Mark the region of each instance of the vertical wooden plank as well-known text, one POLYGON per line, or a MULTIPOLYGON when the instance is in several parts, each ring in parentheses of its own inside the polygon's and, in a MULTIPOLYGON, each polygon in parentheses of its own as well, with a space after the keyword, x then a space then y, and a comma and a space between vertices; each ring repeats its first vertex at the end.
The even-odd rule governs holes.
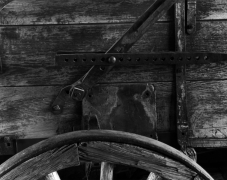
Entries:
POLYGON ((44 178, 42 179, 44 180, 61 180, 57 172, 54 172, 49 174, 44 178))
POLYGON ((110 163, 102 162, 101 165, 101 167, 100 180, 113 180, 113 175, 114 165, 110 163))
MULTIPOLYGON (((177 113, 177 124, 178 138, 178 142, 182 148, 186 146, 187 138, 187 132, 188 128, 186 108, 186 88, 185 73, 186 73, 185 69, 185 65, 176 65, 176 85, 177 105, 177 109, 176 107, 177 113)), ((175 45, 176 51, 181 52, 185 51, 186 47, 185 32, 185 1, 187 0, 178 0, 176 4, 175 5, 175 45)))

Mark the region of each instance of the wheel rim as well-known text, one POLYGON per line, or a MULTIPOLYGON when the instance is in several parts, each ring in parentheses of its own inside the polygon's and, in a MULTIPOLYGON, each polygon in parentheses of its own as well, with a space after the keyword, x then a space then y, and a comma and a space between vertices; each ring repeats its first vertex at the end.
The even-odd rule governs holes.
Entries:
MULTIPOLYGON (((175 164, 173 168, 180 168, 180 172, 183 167, 186 176, 185 179, 189 179, 196 176, 197 174, 204 179, 213 179, 207 172, 196 163, 179 151, 161 142, 142 136, 130 133, 108 130, 90 130, 88 131, 76 131, 56 136, 40 142, 22 151, 3 163, 0 167, 0 177, 5 180, 10 179, 35 179, 43 175, 44 172, 39 172, 34 178, 23 173, 24 171, 31 172, 37 164, 41 171, 43 169, 47 174, 53 171, 68 167, 77 165, 81 162, 93 160, 94 161, 105 161, 113 163, 122 163, 123 160, 126 165, 137 167, 148 170, 152 170, 164 177, 167 175, 159 168, 166 168, 167 173, 169 168, 166 163, 175 164), (148 165, 142 167, 140 163, 147 160, 141 160, 142 157, 133 161, 142 161, 136 165, 132 163, 127 164, 126 160, 128 157, 128 151, 133 150, 138 154, 139 151, 143 151, 142 155, 149 159, 153 159, 150 161, 151 169, 146 169, 148 165), (115 154, 113 159, 106 154, 102 160, 101 153, 107 153, 109 152, 115 154), (118 153, 119 149, 123 150, 127 153, 118 153), (165 161, 157 162, 164 157, 165 161), (40 161, 40 158, 44 160, 48 160, 49 162, 40 161), (124 158, 117 161, 116 158, 123 157, 124 158), (79 155, 72 157, 73 153, 79 155), (97 154, 94 155, 94 148, 97 154), (66 161, 70 159, 71 163, 66 161), (48 163, 53 165, 49 167, 48 163), (152 154, 153 158, 149 158, 152 154), (67 159, 63 161, 59 159, 67 159), (158 163, 158 166, 153 169, 158 163)), ((172 180, 171 171, 169 176, 172 180)), ((175 170, 179 172, 179 169, 175 170)))

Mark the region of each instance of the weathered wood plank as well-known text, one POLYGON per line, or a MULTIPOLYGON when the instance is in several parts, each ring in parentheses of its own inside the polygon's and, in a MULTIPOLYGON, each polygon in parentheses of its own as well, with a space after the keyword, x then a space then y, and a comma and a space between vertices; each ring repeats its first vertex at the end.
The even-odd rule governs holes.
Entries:
MULTIPOLYGON (((80 163, 79 158, 76 153, 77 151, 77 146, 75 145, 68 145, 48 151, 40 155, 30 159, 27 161, 18 166, 20 168, 15 168, 9 173, 0 178, 3 180, 24 180, 28 179, 31 180, 35 180, 39 179, 53 171, 60 170, 63 168, 71 167, 74 166, 78 166, 80 163)), ((51 177, 53 178, 46 178, 46 180, 60 180, 60 178, 59 177, 55 178, 51 177)))
POLYGON ((227 98, 227 83, 226 79, 221 81, 207 81, 188 82, 188 90, 187 94, 188 98, 188 117, 190 121, 190 127, 191 131, 190 138, 219 138, 226 139, 227 135, 227 115, 226 111, 227 101, 226 96, 227 98))
POLYGON ((100 176, 100 180, 113 180, 113 177, 114 165, 109 163, 103 162, 101 163, 100 176))
POLYGON ((12 179, 31 179, 35 174, 37 178, 43 175, 59 168, 64 168, 73 165, 78 165, 78 162, 99 162, 104 160, 118 164, 122 164, 140 168, 153 172, 157 172, 159 175, 168 179, 191 179, 197 175, 201 176, 203 179, 212 180, 214 179, 201 167, 181 152, 163 143, 146 137, 119 131, 99 130, 91 130, 89 131, 77 131, 68 133, 54 137, 48 139, 32 146, 12 157, 0 166, 1 179, 5 180, 12 179), (34 174, 30 172, 35 171, 34 174))
MULTIPOLYGON (((49 110, 49 105, 58 92, 61 87, 4 87, 0 88, 1 96, 1 120, 0 118, 1 126, 0 136, 9 135, 14 135, 20 138, 43 138, 52 136, 57 134, 57 131, 60 127, 62 131, 71 131, 74 125, 77 129, 81 127, 77 124, 80 119, 76 114, 80 111, 75 109, 75 104, 69 100, 63 114, 59 115, 52 115, 49 110)), ((191 124, 190 128, 192 129, 190 136, 192 138, 226 138, 227 134, 226 130, 227 120, 227 116, 225 108, 227 105, 226 95, 227 83, 226 79, 221 81, 205 81, 187 82, 188 114, 191 124)), ((157 93, 157 107, 158 123, 157 121, 158 131, 167 131, 175 128, 175 114, 174 112, 175 104, 174 85, 170 82, 153 82, 157 93)))
POLYGON ((193 35, 187 36, 187 43, 186 45, 187 51, 200 51, 205 52, 203 51, 214 52, 227 52, 227 45, 226 41, 227 33, 226 29, 227 27, 227 22, 225 21, 206 21, 204 22, 197 22, 196 31, 197 32, 193 35))
POLYGON ((75 107, 75 103, 69 100, 66 106, 64 113, 60 115, 53 115, 50 111, 49 105, 53 99, 57 94, 59 90, 59 87, 32 87, 10 88, 1 88, 0 91, 1 101, 0 106, 0 110, 1 118, 0 116, 1 127, 0 136, 13 135, 19 138, 44 138, 49 137, 55 135, 61 131, 66 131, 73 130, 73 128, 78 129, 78 127, 75 127, 77 122, 78 125, 80 120, 79 116, 78 111, 75 107))
MULTIPOLYGON (((18 55, 36 55, 50 53, 55 53, 60 50, 65 51, 71 51, 96 52, 100 51, 105 52, 115 41, 119 39, 124 32, 130 27, 130 24, 120 24, 118 25, 70 25, 48 26, 17 26, 1 27, 0 30, 2 53, 9 56, 18 55)), ((187 41, 187 50, 190 51, 223 52, 227 52, 227 43, 225 43, 227 36, 226 29, 227 25, 226 21, 217 21, 213 22, 197 22, 197 33, 193 36, 188 36, 187 41)), ((137 43, 134 46, 131 51, 136 52, 166 51, 174 51, 173 42, 174 44, 173 23, 158 23, 137 43)))
POLYGON ((155 173, 159 175, 164 178, 171 179, 190 179, 191 177, 196 175, 195 173, 181 164, 167 157, 165 157, 160 154, 137 147, 129 145, 121 144, 110 143, 90 142, 86 147, 80 146, 79 148, 80 156, 83 158, 90 160, 90 159, 96 162, 105 161, 116 164, 123 164, 141 168, 155 173))
MULTIPOLYGON (((70 0, 64 1, 64 3, 60 0, 55 0, 49 1, 41 0, 37 1, 33 0, 15 0, 10 3, 4 7, 4 8, 0 13, 1 18, 0 25, 7 25, 50 24, 69 24, 92 23, 112 23, 133 22, 156 0, 141 0, 121 1, 117 0, 107 1, 109 0, 101 1, 94 1, 90 0, 82 1, 78 0, 76 1, 70 0)), ((226 19, 227 2, 224 0, 199 0, 197 3, 198 10, 197 11, 197 20, 209 20, 226 19)), ((173 19, 173 8, 160 20, 163 21, 168 21, 173 19)))
MULTIPOLYGON (((52 26, 29 27, 13 27, 1 28, 1 36, 3 52, 3 73, 0 79, 0 86, 47 85, 66 84, 71 83, 83 75, 89 67, 65 69, 59 69, 54 66, 54 57, 56 52, 60 50, 81 51, 104 51, 108 49, 114 41, 118 39, 123 31, 127 29, 128 25, 120 25, 114 26, 110 25, 104 26, 95 25, 93 26, 60 26, 56 27, 52 26), (87 34, 82 33, 86 30, 87 34)), ((227 26, 225 22, 202 22, 197 24, 198 34, 187 39, 189 51, 200 51, 227 52, 227 45, 225 42, 227 35, 225 30, 227 26), (219 28, 224 29, 221 32, 219 28)), ((129 68, 115 67, 112 73, 108 74, 106 78, 101 82, 119 82, 154 81, 173 81, 173 70, 171 66, 156 66, 154 67, 141 67, 129 68)), ((171 49, 172 38, 171 34, 173 31, 167 32, 172 28, 172 24, 158 24, 131 50, 135 52, 149 52, 152 50, 159 51, 163 50, 167 51, 171 49)), ((216 79, 226 79, 226 71, 225 64, 213 64, 209 65, 196 65, 188 66, 187 71, 187 77, 189 80, 216 79)))
POLYGON ((198 0, 197 3, 197 19, 202 20, 218 20, 227 19, 227 1, 225 0, 198 0))
MULTIPOLYGON (((104 52, 108 50, 116 40, 118 40, 121 36, 132 24, 106 25, 101 25, 69 25, 47 26, 16 26, 2 27, 0 28, 1 46, 3 48, 2 53, 5 55, 33 55, 51 53, 55 53, 60 50, 65 51, 80 51, 85 52, 96 51, 100 51, 104 52)), ((171 38, 174 38, 172 34, 172 23, 157 23, 138 43, 137 42, 131 50, 139 52, 144 52, 154 50, 171 50, 171 38)))
MULTIPOLYGON (((67 132, 81 128, 80 123, 81 119, 80 115, 81 111, 81 103, 77 104, 72 100, 68 100, 65 108, 63 114, 57 115, 53 115, 50 111, 50 105, 52 101, 57 94, 60 89, 60 87, 43 86, 45 87, 1 87, 0 90, 1 103, 0 104, 0 110, 1 118, 0 116, 1 127, 0 136, 13 135, 17 137, 22 139, 37 138, 45 138, 53 136, 59 133, 67 132)), ((170 126, 171 122, 174 122, 174 104, 172 96, 172 83, 156 83, 155 87, 157 91, 157 98, 158 130, 161 131, 169 131, 172 127, 170 126)))
MULTIPOLYGON (((57 172, 53 172, 53 173, 48 174, 43 180, 61 180, 57 172)), ((41 179, 40 178, 40 180, 41 180, 41 179)))
MULTIPOLYGON (((44 24, 64 24, 87 23, 112 23, 133 22, 152 4, 156 1, 154 0, 143 0, 121 1, 117 0, 107 1, 109 0, 101 1, 97 1, 88 0, 84 1, 78 0, 70 0, 64 1, 64 3, 60 0, 56 0, 48 1, 42 0, 38 1, 32 0, 15 0, 10 3, 0 12, 1 20, 0 24, 5 25, 9 25, 44 24)), ((170 17, 171 11, 161 20, 166 20, 170 17)))

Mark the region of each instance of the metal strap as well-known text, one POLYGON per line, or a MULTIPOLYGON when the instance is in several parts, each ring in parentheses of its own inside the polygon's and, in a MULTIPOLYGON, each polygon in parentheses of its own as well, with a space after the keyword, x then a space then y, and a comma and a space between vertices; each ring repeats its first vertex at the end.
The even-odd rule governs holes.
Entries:
MULTIPOLYGON (((163 16, 163 15, 175 2, 175 0, 159 0, 154 2, 148 9, 132 26, 106 53, 124 53, 128 51, 133 45, 136 41, 137 42, 148 29, 153 26, 158 19, 163 16)), ((105 75, 106 74, 111 70, 113 66, 104 67, 102 66, 93 66, 88 72, 88 73, 76 82, 75 83, 71 85, 70 89, 69 91, 69 87, 66 87, 61 90, 59 94, 55 100, 52 104, 52 108, 53 112, 57 114, 62 112, 64 104, 65 104, 65 96, 68 92, 71 97, 75 96, 75 100, 81 101, 84 97, 88 89, 95 85, 100 78, 100 77, 105 75), (84 90, 82 91, 75 90, 75 86, 80 86, 80 88, 84 90), (74 92, 74 94, 79 94, 77 95, 73 95, 69 93, 74 92)))

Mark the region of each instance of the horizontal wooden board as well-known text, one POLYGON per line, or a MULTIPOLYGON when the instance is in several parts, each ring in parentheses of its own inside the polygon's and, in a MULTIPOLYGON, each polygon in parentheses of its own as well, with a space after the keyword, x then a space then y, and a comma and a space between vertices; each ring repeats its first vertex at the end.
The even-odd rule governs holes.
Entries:
MULTIPOLYGON (((60 87, 53 87, 48 86, 44 87, 1 87, 1 132, 0 136, 8 134, 13 134, 22 138, 39 138, 48 137, 54 135, 59 127, 76 126, 75 124, 78 117, 76 115, 79 111, 79 109, 75 110, 75 103, 69 100, 63 114, 61 115, 52 115, 49 108, 50 103, 56 95, 60 87)), ((227 81, 210 81, 206 82, 202 81, 197 81, 195 82, 188 82, 187 94, 188 102, 188 115, 191 125, 191 138, 226 138, 227 135, 226 130, 227 123, 226 104, 226 97, 227 81)), ((175 105, 174 84, 163 82, 154 83, 157 95, 157 104, 158 126, 158 131, 167 131, 174 128, 175 120, 175 105)))
MULTIPOLYGON (((55 67, 55 56, 56 52, 65 50, 66 51, 104 52, 120 37, 129 26, 126 23, 121 25, 89 25, 47 26, 20 26, 0 27, 3 68, 3 73, 0 79, 0 86, 6 86, 61 85, 71 83, 76 80, 90 68, 86 67, 67 68, 63 69, 55 67)), ((198 31, 195 36, 188 36, 188 51, 227 52, 227 43, 225 43, 227 39, 227 35, 225 30, 227 26, 227 22, 199 22, 197 25, 198 31)), ((102 83, 109 82, 135 82, 140 81, 144 82, 151 81, 173 81, 173 66, 156 66, 154 67, 139 67, 129 68, 115 67, 113 71, 107 75, 107 77, 101 80, 102 83)), ((147 33, 133 48, 130 52, 172 51, 174 46, 173 24, 165 23, 159 23, 147 33)), ((187 67, 187 79, 190 80, 226 79, 226 63, 219 64, 199 65, 192 65, 187 67)))
POLYGON ((190 127, 191 131, 190 136, 192 138, 227 138, 227 108, 226 110, 227 104, 227 83, 226 79, 221 81, 208 81, 206 82, 202 81, 192 82, 188 83, 188 111, 188 115, 190 122, 190 127))
MULTIPOLYGON (((1 101, 0 106, 0 136, 13 135, 19 138, 44 138, 48 137, 61 133, 78 129, 80 129, 81 113, 81 103, 76 104, 73 100, 68 99, 63 114, 57 115, 53 115, 50 110, 50 105, 54 98, 57 94, 61 87, 42 86, 44 87, 1 87, 0 90, 1 101)), ((157 83, 155 86, 157 90, 157 103, 158 125, 158 129, 161 131, 168 131, 170 128, 170 124, 174 119, 169 120, 174 117, 172 109, 174 105, 173 102, 171 89, 173 85, 170 83, 157 83)))
MULTIPOLYGON (((129 24, 107 25, 97 25, 70 25, 48 26, 14 26, 0 27, 1 47, 3 48, 2 53, 5 55, 34 55, 50 53, 54 53, 54 54, 58 51, 72 51, 76 52, 80 51, 84 52, 99 51, 105 52, 111 47, 113 43, 118 40, 131 25, 129 24)), ((171 45, 174 39, 173 34, 174 29, 172 23, 158 23, 136 43, 132 49, 133 51, 142 52, 157 50, 167 51, 168 50, 174 50, 171 45)))
MULTIPOLYGON (((76 104, 72 100, 68 99, 63 115, 53 115, 50 111, 50 105, 60 89, 60 87, 44 86, 42 87, 0 87, 1 101, 0 119, 1 127, 0 136, 11 135, 17 136, 19 138, 45 138, 64 132, 80 129, 81 113, 81 104, 76 104)), ((221 80, 223 81, 202 81, 188 82, 187 94, 188 102, 188 115, 190 122, 190 138, 194 138, 198 139, 203 138, 216 138, 225 139, 227 135, 226 130, 227 123, 226 102, 227 102, 226 97, 227 81, 221 80)), ((176 129, 175 114, 175 97, 174 84, 170 82, 153 82, 154 86, 156 90, 157 106, 158 131, 168 131, 176 129)))
MULTIPOLYGON (((5 6, 0 13, 1 18, 0 25, 19 25, 52 24, 69 24, 92 23, 112 23, 133 22, 156 0, 136 0, 124 1, 114 0, 108 1, 88 0, 84 1, 78 0, 70 0, 64 1, 64 3, 60 0, 53 0, 49 1, 43 0, 35 1, 37 0, 12 0, 12 2, 5 6)), ((199 0, 197 3, 197 20, 209 20, 226 19, 227 2, 224 0, 199 0)), ((172 20, 174 16, 174 12, 173 8, 164 15, 161 21, 167 21, 172 20)))
POLYGON ((64 113, 60 115, 53 115, 50 110, 50 104, 53 99, 57 94, 59 87, 27 87, 9 88, 5 87, 0 89, 1 102, 0 105, 0 136, 11 135, 15 136, 19 138, 44 138, 49 137, 55 135, 60 131, 64 131, 65 127, 66 131, 73 130, 73 126, 76 130, 77 127, 74 127, 76 123, 80 122, 80 115, 75 113, 76 110, 75 105, 72 101, 68 100, 64 113), (60 125, 63 123, 64 127, 60 125), (58 128, 61 127, 61 129, 58 128))

